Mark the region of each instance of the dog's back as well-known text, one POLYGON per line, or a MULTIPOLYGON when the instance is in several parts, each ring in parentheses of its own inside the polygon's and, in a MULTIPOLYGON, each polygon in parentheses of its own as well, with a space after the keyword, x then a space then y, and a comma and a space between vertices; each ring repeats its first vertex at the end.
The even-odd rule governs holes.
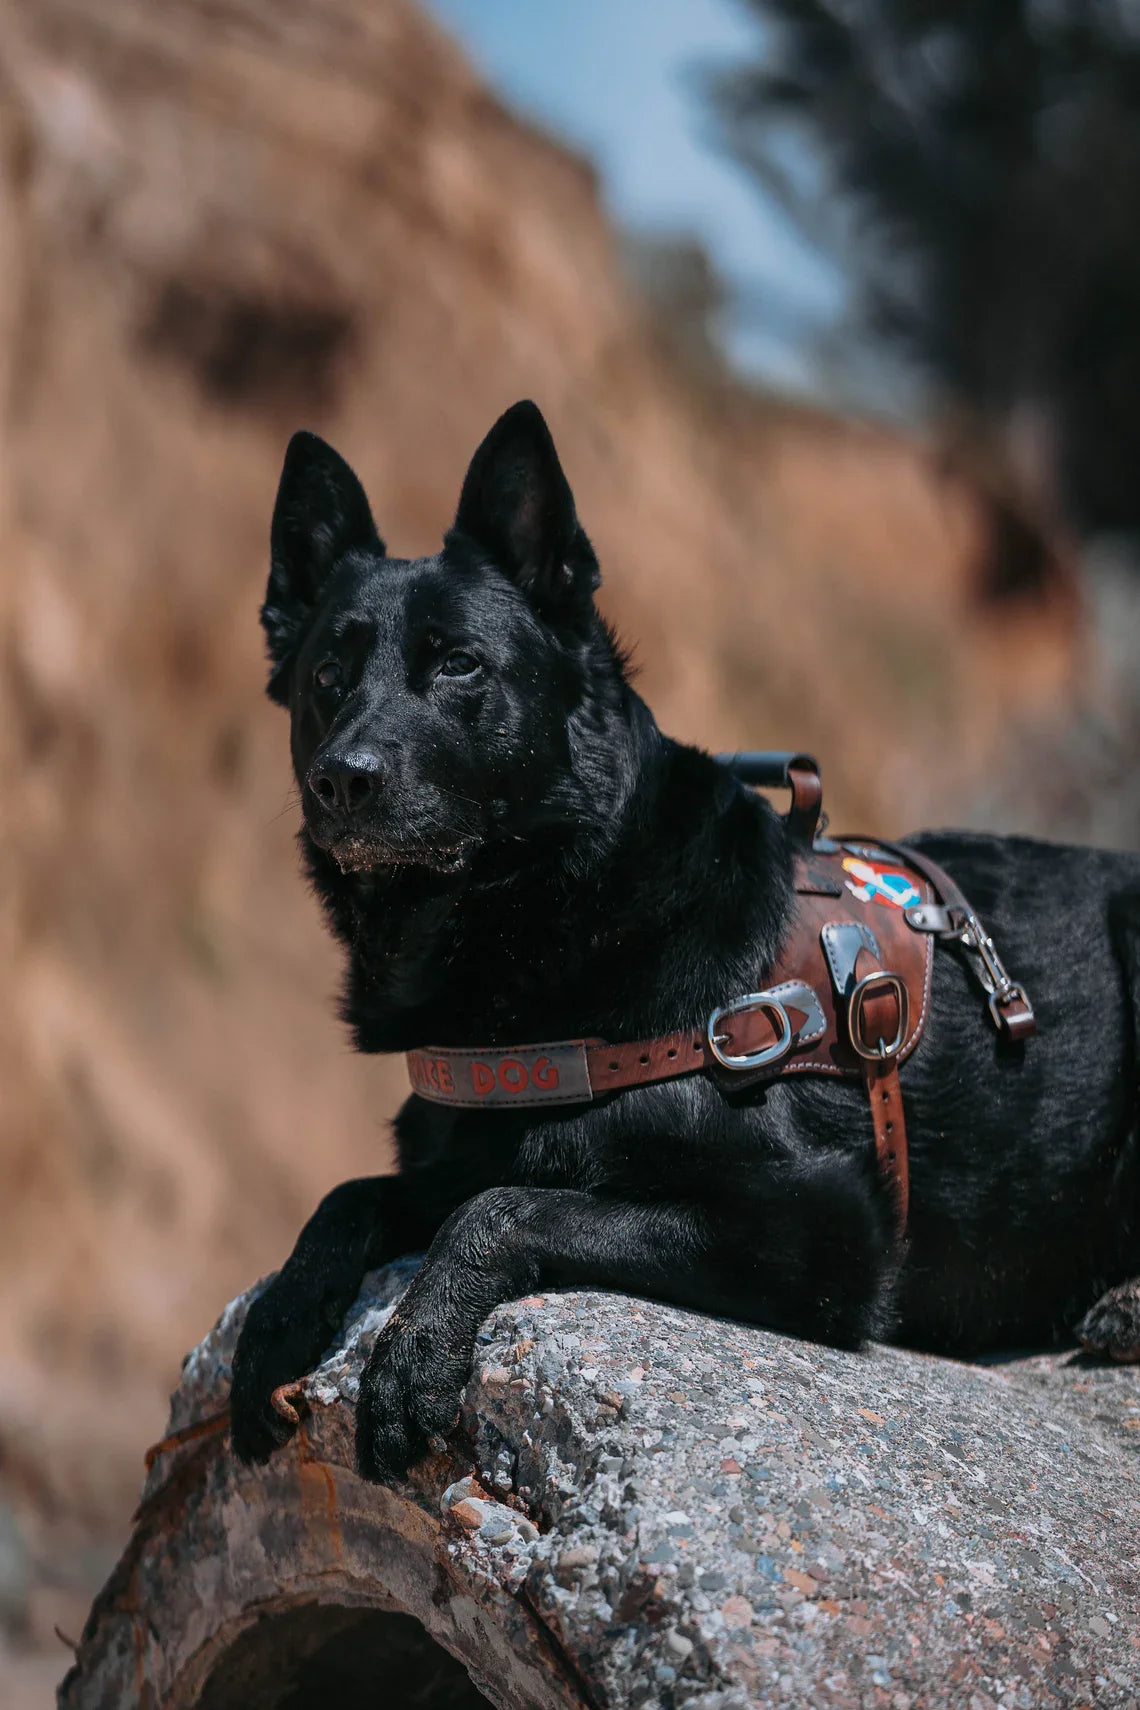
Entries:
POLYGON ((1140 1027, 1140 856, 1061 846, 1034 839, 937 832, 913 839, 960 883, 1033 1001, 1039 1033, 1025 1048, 1004 1043, 986 1024, 982 1006, 962 964, 946 953, 936 959, 928 1040, 905 1090, 912 1142, 912 1248, 919 1262, 903 1273, 899 1302, 901 1337, 915 1342, 958 1349, 1047 1340, 1070 1329, 1092 1298, 1112 1280, 1140 1266, 1140 1157, 1137 1134, 1137 1044, 1140 1027))

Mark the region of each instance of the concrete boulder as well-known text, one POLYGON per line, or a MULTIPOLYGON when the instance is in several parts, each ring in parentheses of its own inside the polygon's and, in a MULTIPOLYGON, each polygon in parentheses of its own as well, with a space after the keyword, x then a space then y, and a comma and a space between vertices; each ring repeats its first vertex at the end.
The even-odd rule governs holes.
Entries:
POLYGON ((1140 1696, 1140 1383, 1136 1369, 1095 1367, 1070 1353, 971 1366, 882 1346, 855 1355, 608 1292, 551 1293, 504 1305, 483 1327, 461 1421, 447 1452, 423 1461, 399 1490, 370 1487, 352 1469, 353 1404, 363 1359, 413 1268, 405 1260, 368 1278, 335 1349, 305 1385, 303 1427, 266 1469, 243 1469, 231 1455, 225 1426, 230 1357, 250 1294, 234 1302, 186 1363, 166 1439, 153 1454, 132 1540, 94 1608, 59 1702, 67 1710, 142 1706, 302 1710, 310 1704, 534 1707, 650 1707, 722 1710, 770 1702, 827 1706, 1134 1706, 1140 1696))

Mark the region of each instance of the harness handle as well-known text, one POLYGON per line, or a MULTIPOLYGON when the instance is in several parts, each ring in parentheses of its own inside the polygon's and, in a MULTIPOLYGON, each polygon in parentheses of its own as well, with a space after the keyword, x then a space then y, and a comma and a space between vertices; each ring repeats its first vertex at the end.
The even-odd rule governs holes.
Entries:
POLYGON ((792 799, 785 821, 792 839, 810 849, 814 842, 819 824, 822 802, 822 787, 819 764, 814 757, 806 753, 790 751, 745 751, 719 754, 715 758, 744 783, 758 787, 774 788, 785 787, 791 789, 792 799))

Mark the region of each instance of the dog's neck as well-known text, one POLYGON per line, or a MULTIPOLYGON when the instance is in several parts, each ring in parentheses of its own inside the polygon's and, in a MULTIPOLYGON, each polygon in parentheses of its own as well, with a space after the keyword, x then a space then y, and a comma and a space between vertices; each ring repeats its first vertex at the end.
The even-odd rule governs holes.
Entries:
POLYGON ((779 951, 791 903, 791 860, 782 823, 765 801, 742 787, 711 757, 663 738, 645 704, 626 686, 620 704, 572 731, 573 771, 553 793, 550 818, 530 835, 493 848, 465 874, 444 876, 417 869, 346 876, 302 834, 310 871, 335 932, 350 953, 343 1013, 364 1051, 398 1051, 426 1044, 478 1046, 582 1036, 638 1037, 697 1022, 718 1002, 752 988, 779 951))

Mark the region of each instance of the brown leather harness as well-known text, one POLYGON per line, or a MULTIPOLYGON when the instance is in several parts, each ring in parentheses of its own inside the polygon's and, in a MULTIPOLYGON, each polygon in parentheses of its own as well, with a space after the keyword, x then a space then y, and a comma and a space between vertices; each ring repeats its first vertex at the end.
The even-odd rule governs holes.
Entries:
POLYGON ((467 1107, 504 1108, 589 1102, 619 1090, 704 1071, 728 1091, 799 1073, 862 1078, 869 1099, 879 1168, 894 1186, 900 1232, 906 1229, 909 1187, 906 1133, 898 1070, 922 1039, 929 1011, 934 940, 957 948, 984 992, 993 1024, 1011 1040, 1025 1040, 1037 1030, 1026 992, 1008 976, 986 931, 954 880, 920 851, 880 840, 827 838, 820 830, 822 794, 818 765, 807 755, 762 753, 720 757, 745 784, 790 787, 792 799, 786 821, 796 849, 794 877, 796 905, 782 951, 763 989, 733 999, 713 1011, 705 1026, 618 1045, 590 1038, 483 1050, 427 1047, 406 1054, 414 1092, 434 1102, 467 1107))

